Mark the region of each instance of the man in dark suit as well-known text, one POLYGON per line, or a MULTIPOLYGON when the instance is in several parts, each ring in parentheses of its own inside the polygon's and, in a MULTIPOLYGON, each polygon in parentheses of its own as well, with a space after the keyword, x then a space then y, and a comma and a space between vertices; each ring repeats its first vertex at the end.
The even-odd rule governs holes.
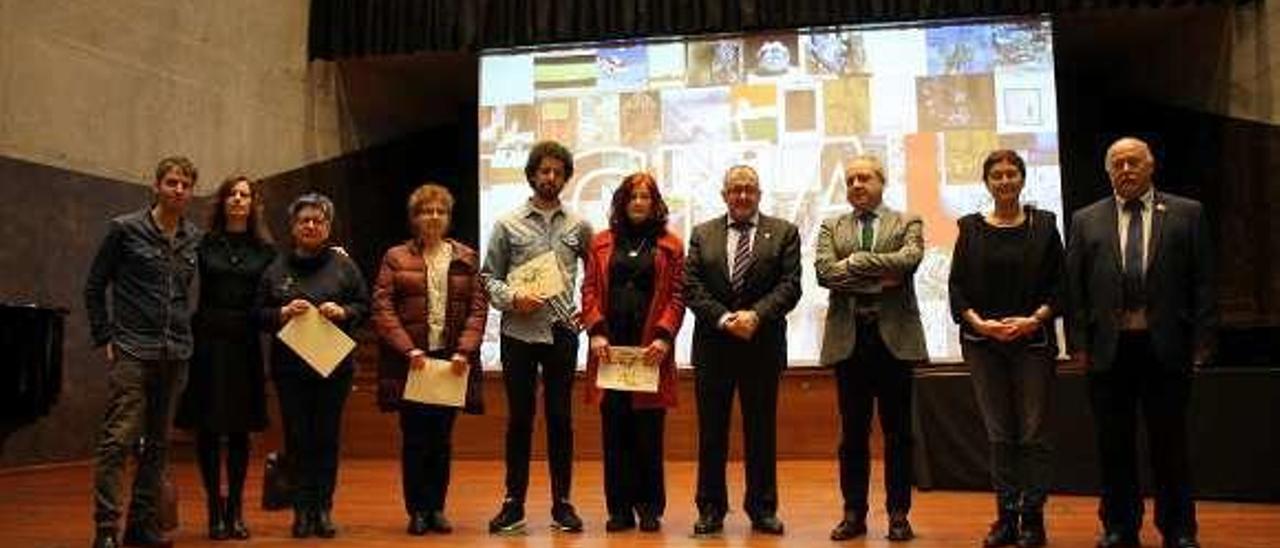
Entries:
POLYGON ((831 290, 826 318, 820 363, 835 369, 841 425, 839 453, 840 486, 844 500, 844 515, 829 537, 839 542, 864 535, 867 530, 870 425, 873 401, 877 401, 885 444, 886 509, 889 517, 888 540, 905 542, 914 536, 907 517, 911 504, 911 417, 912 367, 928 357, 912 277, 923 256, 922 220, 916 215, 901 213, 883 205, 884 171, 877 157, 860 155, 849 162, 845 171, 847 198, 854 210, 822 222, 815 254, 815 268, 819 285, 831 290))
POLYGON ((749 166, 734 166, 726 172, 721 193, 729 213, 696 226, 690 239, 686 264, 685 298, 696 319, 692 351, 699 424, 699 459, 696 501, 700 516, 694 527, 695 536, 720 533, 728 506, 725 474, 731 409, 735 388, 739 394, 746 456, 746 487, 744 507, 755 531, 780 536, 785 528, 777 516, 776 461, 776 414, 779 379, 787 360, 786 314, 796 306, 801 294, 800 240, 797 228, 787 221, 759 214, 760 188, 757 173, 749 166))
POLYGON ((1152 183, 1155 161, 1146 142, 1129 137, 1117 140, 1107 151, 1105 166, 1115 194, 1075 212, 1070 229, 1067 258, 1071 302, 1069 343, 1074 358, 1087 367, 1091 402, 1095 418, 1102 473, 1102 496, 1098 513, 1104 528, 1098 547, 1138 546, 1143 509, 1135 456, 1136 417, 1139 406, 1146 421, 1156 488, 1156 523, 1167 547, 1198 547, 1194 505, 1189 482, 1186 425, 1192 366, 1204 362, 1209 350, 1215 318, 1208 230, 1200 202, 1154 190, 1152 183))

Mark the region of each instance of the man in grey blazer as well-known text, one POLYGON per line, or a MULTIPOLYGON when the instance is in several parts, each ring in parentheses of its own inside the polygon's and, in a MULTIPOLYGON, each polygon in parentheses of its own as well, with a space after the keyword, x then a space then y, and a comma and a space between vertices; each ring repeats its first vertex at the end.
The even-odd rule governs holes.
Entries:
POLYGON ((796 306, 801 294, 800 240, 797 227, 784 220, 759 213, 760 189, 758 176, 752 167, 739 165, 727 170, 721 192, 729 213, 695 226, 689 241, 684 290, 687 307, 695 314, 692 354, 699 427, 697 505, 700 515, 694 527, 695 536, 720 533, 728 506, 725 474, 731 409, 735 389, 739 395, 743 426, 746 474, 744 508, 756 532, 782 535, 784 524, 777 518, 776 457, 776 414, 779 380, 787 360, 786 315, 796 306))
POLYGON ((918 216, 894 211, 883 204, 882 197, 886 180, 881 162, 873 156, 857 156, 848 162, 845 172, 847 197, 854 211, 822 222, 814 262, 819 285, 831 290, 820 359, 821 365, 835 368, 842 428, 839 452, 840 485, 844 501, 844 517, 831 532, 831 540, 845 540, 865 535, 869 470, 869 435, 873 401, 877 401, 885 445, 886 510, 889 517, 888 539, 895 541, 910 540, 914 535, 907 517, 911 503, 911 422, 912 366, 928 357, 912 277, 923 255, 922 221, 918 216))
POLYGON ((1107 151, 1105 166, 1115 194, 1077 211, 1071 221, 1067 253, 1068 283, 1070 289, 1069 344, 1073 357, 1087 368, 1091 401, 1097 429, 1103 491, 1098 513, 1105 530, 1098 542, 1099 547, 1138 546, 1143 507, 1135 459, 1136 414, 1141 406, 1149 437, 1156 488, 1156 523, 1167 547, 1197 547, 1195 509, 1191 497, 1187 453, 1186 417, 1193 364, 1203 363, 1209 352, 1216 318, 1209 233, 1200 202, 1155 190, 1151 179, 1156 165, 1147 143, 1127 136, 1113 143, 1107 151))

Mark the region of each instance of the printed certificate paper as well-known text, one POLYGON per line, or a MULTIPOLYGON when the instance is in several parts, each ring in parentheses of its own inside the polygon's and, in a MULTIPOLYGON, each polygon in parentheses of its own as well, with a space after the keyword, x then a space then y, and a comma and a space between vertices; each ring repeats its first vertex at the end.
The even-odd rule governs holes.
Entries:
POLYGON ((645 357, 645 351, 644 347, 612 346, 610 350, 610 361, 599 365, 596 384, 598 388, 624 391, 657 393, 660 375, 660 368, 654 365, 649 364, 645 357))
POLYGON ((545 298, 558 295, 566 290, 565 281, 554 251, 548 251, 530 260, 510 271, 507 277, 507 283, 512 290, 525 292, 545 298))

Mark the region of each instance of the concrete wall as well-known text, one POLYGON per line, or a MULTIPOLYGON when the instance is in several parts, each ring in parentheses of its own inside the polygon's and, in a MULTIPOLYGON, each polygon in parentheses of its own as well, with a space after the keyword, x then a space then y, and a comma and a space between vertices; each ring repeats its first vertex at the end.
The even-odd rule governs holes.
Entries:
POLYGON ((175 152, 190 156, 203 172, 198 191, 208 192, 228 173, 239 172, 262 174, 280 172, 339 155, 362 144, 346 130, 334 64, 307 64, 306 55, 308 0, 114 0, 107 2, 76 0, 0 0, 0 155, 122 181, 148 183, 156 159, 175 152))

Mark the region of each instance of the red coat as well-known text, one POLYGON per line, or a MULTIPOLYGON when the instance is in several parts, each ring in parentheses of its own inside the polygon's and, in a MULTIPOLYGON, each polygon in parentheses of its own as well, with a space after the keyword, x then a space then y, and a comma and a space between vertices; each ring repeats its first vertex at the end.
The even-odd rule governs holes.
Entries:
MULTIPOLYGON (((632 402, 634 409, 675 407, 677 400, 674 338, 678 333, 685 315, 683 295, 684 252, 682 239, 668 231, 657 239, 654 269, 655 281, 652 301, 644 325, 641 344, 646 346, 658 336, 659 328, 672 336, 672 350, 660 368, 659 392, 655 393, 633 393, 632 402)), ((606 230, 594 237, 590 247, 582 288, 582 321, 589 332, 603 324, 608 314, 609 268, 615 246, 612 230, 606 230)), ((594 355, 588 352, 585 398, 589 404, 598 405, 602 397, 602 390, 596 387, 597 361, 594 355)))
MULTIPOLYGON (((427 351, 428 288, 421 246, 415 240, 390 248, 384 256, 373 292, 373 325, 383 344, 379 368, 379 405, 388 410, 394 408, 400 401, 408 370, 407 353, 415 348, 427 351)), ((448 353, 460 353, 467 356, 470 363, 465 411, 471 413, 483 412, 481 381, 483 377, 479 361, 479 353, 488 313, 487 296, 479 277, 479 260, 475 251, 465 245, 447 238, 444 243, 452 248, 452 257, 449 263, 445 312, 444 344, 448 353)))

